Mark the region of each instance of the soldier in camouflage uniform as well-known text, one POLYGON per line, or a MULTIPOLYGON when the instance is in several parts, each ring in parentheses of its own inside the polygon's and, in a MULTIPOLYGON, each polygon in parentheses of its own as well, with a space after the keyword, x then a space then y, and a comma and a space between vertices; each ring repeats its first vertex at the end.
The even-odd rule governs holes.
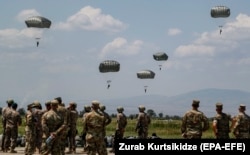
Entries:
POLYGON ((47 112, 44 113, 42 117, 42 125, 43 133, 41 151, 41 155, 49 155, 47 154, 56 155, 62 155, 60 144, 61 137, 60 137, 63 132, 65 129, 64 125, 60 123, 62 119, 61 116, 58 112, 58 105, 59 105, 58 101, 54 99, 54 100, 51 101, 51 109, 47 112), (50 138, 50 140, 47 139, 50 138))
POLYGON ((219 102, 217 103, 216 104, 216 111, 217 113, 213 119, 212 127, 214 135, 215 135, 216 139, 229 139, 230 137, 229 138, 230 128, 230 123, 232 120, 231 116, 223 112, 223 104, 219 102))
POLYGON ((110 124, 112 120, 112 119, 108 113, 106 111, 105 113, 106 107, 106 106, 102 104, 100 106, 100 111, 104 116, 105 121, 104 126, 103 136, 105 139, 106 133, 106 126, 110 124))
POLYGON ((7 111, 6 114, 6 129, 5 133, 6 135, 4 143, 5 144, 5 148, 7 148, 9 147, 8 144, 10 143, 10 153, 18 153, 14 150, 16 146, 17 137, 18 133, 18 126, 22 124, 22 120, 20 115, 18 111, 16 111, 18 105, 15 103, 12 104, 12 109, 7 111))
POLYGON ((41 120, 43 113, 44 115, 44 110, 43 112, 42 107, 39 101, 37 100, 36 99, 33 103, 33 107, 34 109, 33 114, 36 121, 36 126, 35 130, 36 128, 35 134, 36 132, 36 138, 35 136, 36 142, 35 147, 37 148, 39 153, 40 153, 42 141, 42 129, 41 120))
MULTIPOLYGON (((14 100, 13 99, 9 99, 5 102, 7 103, 7 107, 4 107, 2 110, 2 117, 3 131, 3 135, 2 139, 1 148, 3 152, 7 152, 9 149, 9 147, 5 147, 4 145, 6 144, 4 144, 5 138, 6 124, 6 118, 5 116, 8 111, 12 109, 12 105, 14 102, 14 100)), ((7 146, 10 146, 10 144, 7 144, 7 146)))
POLYGON ((76 110, 77 104, 74 102, 70 102, 69 105, 68 110, 70 111, 69 118, 70 122, 69 120, 69 129, 68 134, 69 144, 69 148, 68 152, 65 153, 69 154, 74 153, 75 155, 76 151, 76 142, 75 138, 77 133, 77 128, 76 124, 77 126, 78 115, 78 111, 76 110))
POLYGON ((138 139, 147 139, 148 137, 148 129, 150 122, 151 124, 151 119, 149 115, 148 116, 146 112, 145 114, 145 106, 142 106, 142 105, 138 107, 139 111, 138 118, 137 116, 137 121, 135 130, 138 134, 138 139))
POLYGON ((104 117, 99 111, 99 105, 100 105, 99 101, 95 100, 93 101, 92 102, 92 111, 87 114, 83 121, 83 133, 87 132, 86 133, 86 141, 87 145, 88 155, 96 155, 97 152, 98 154, 99 155, 107 155, 107 150, 105 142, 103 137, 104 123, 104 117))
MULTIPOLYGON (((85 140, 86 136, 86 131, 82 131, 81 138, 82 136, 83 144, 83 153, 86 153, 87 151, 86 138, 85 140)), ((85 106, 84 107, 84 113, 82 119, 82 123, 85 119, 85 118, 90 111, 91 113, 91 106, 87 105, 85 106)), ((84 130, 84 127, 83 128, 84 130)))
POLYGON ((35 142, 36 132, 35 127, 36 129, 36 123, 37 123, 32 112, 33 105, 32 103, 27 106, 27 111, 25 115, 25 124, 26 122, 25 131, 25 136, 26 140, 25 147, 25 155, 30 155, 34 154, 35 150, 35 142))
POLYGON ((245 113, 246 107, 244 104, 241 104, 239 107, 239 112, 237 116, 235 118, 235 123, 233 128, 233 132, 234 136, 238 139, 249 139, 250 137, 250 117, 245 113))
POLYGON ((204 114, 204 113, 198 110, 200 101, 198 100, 193 100, 192 107, 192 109, 186 112, 184 115, 182 119, 181 130, 182 136, 187 139, 201 139, 202 135, 203 132, 207 130, 208 130, 209 126, 209 122, 207 117, 204 114))
POLYGON ((113 139, 112 150, 109 152, 115 152, 115 143, 117 139, 122 139, 124 138, 124 134, 127 124, 127 117, 124 113, 124 108, 122 107, 118 107, 117 110, 117 115, 116 120, 117 118, 116 122, 117 121, 115 134, 113 139))
POLYGON ((62 155, 66 154, 65 153, 66 143, 65 143, 67 139, 67 135, 69 130, 69 112, 71 112, 67 109, 62 101, 62 98, 60 97, 55 97, 57 98, 53 98, 59 102, 57 111, 61 118, 60 123, 60 125, 63 125, 64 129, 61 133, 60 135, 60 139, 59 141, 60 145, 59 146, 61 147, 61 151, 62 155))

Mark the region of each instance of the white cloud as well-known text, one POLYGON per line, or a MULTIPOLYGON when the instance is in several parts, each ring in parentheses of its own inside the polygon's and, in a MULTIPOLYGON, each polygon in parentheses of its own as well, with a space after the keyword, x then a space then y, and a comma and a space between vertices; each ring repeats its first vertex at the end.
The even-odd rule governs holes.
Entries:
POLYGON ((73 15, 68 18, 66 22, 62 22, 56 25, 55 28, 67 30, 77 29, 78 28, 91 31, 101 31, 114 32, 118 32, 126 28, 126 25, 119 20, 118 20, 114 18, 110 15, 103 14, 101 9, 97 8, 94 8, 90 6, 83 7, 80 11, 73 15))
POLYGON ((134 55, 140 52, 140 50, 143 44, 143 41, 139 40, 136 40, 130 43, 124 38, 118 37, 120 38, 116 38, 111 42, 105 45, 101 52, 99 56, 102 58, 109 54, 113 53, 121 55, 134 55))
POLYGON ((190 44, 192 45, 183 45, 178 47, 175 52, 175 55, 180 57, 193 56, 204 56, 202 55, 209 56, 213 56, 214 54, 214 48, 210 46, 200 45, 190 44))
POLYGON ((168 30, 168 35, 173 36, 180 34, 182 31, 180 29, 176 28, 172 28, 168 30))
POLYGON ((24 10, 19 13, 16 17, 18 21, 23 22, 28 18, 32 16, 36 16, 41 14, 40 13, 34 9, 30 9, 28 10, 24 10))

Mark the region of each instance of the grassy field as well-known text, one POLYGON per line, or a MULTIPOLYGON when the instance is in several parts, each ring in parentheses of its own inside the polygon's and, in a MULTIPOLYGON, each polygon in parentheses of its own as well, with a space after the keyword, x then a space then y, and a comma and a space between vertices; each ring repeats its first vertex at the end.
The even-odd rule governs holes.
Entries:
MULTIPOLYGON (((152 119, 152 121, 149 127, 149 137, 153 132, 157 133, 158 136, 162 138, 171 139, 178 139, 182 138, 181 136, 180 129, 181 121, 179 120, 174 120, 170 121, 164 120, 152 119)), ((135 128, 136 120, 137 119, 128 119, 128 124, 125 133, 125 137, 132 136, 136 136, 135 128)), ((114 134, 115 130, 116 122, 116 118, 113 118, 111 124, 109 124, 106 128, 107 136, 114 134)), ((211 121, 209 130, 203 133, 203 138, 207 138, 209 139, 214 138, 212 131, 211 125, 211 121)), ((23 123, 19 128, 19 132, 22 136, 24 134, 25 122, 23 118, 23 123)), ((82 130, 81 118, 79 118, 77 124, 77 128, 80 134, 82 130)), ((3 128, 1 123, 0 133, 2 133, 3 128)), ((231 134, 230 137, 233 137, 231 134)))

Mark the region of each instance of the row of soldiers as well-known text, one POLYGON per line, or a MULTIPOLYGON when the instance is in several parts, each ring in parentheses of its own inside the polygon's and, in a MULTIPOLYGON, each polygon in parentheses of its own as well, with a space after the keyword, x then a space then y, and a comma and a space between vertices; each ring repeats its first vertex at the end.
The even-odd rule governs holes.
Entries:
MULTIPOLYGON (((76 147, 75 141, 75 137, 77 133, 76 126, 76 122, 78 118, 78 113, 76 109, 77 105, 75 102, 70 102, 67 108, 63 103, 61 97, 57 97, 52 100, 45 102, 46 109, 42 109, 42 107, 39 101, 35 101, 27 105, 27 110, 25 116, 25 155, 33 155, 37 150, 39 154, 45 155, 49 154, 56 155, 61 155, 65 154, 66 142, 64 141, 69 140, 69 152, 75 151, 76 147), (48 143, 49 136, 52 142, 48 143)), ((22 121, 20 114, 16 111, 17 105, 12 98, 6 101, 8 106, 2 110, 3 136, 2 144, 1 149, 5 152, 16 153, 15 149, 16 145, 16 141, 18 133, 18 126, 21 125, 22 121)))
MULTIPOLYGON (((212 125, 212 129, 215 137, 218 139, 229 139, 230 137, 229 135, 231 131, 235 137, 235 138, 240 139, 249 139, 250 137, 250 116, 245 113, 246 109, 246 107, 244 104, 240 104, 238 110, 238 114, 232 118, 230 114, 228 114, 223 112, 223 103, 219 102, 215 104, 216 110, 216 114, 213 119, 212 125)), ((182 119, 181 132, 183 137, 187 139, 200 139, 202 136, 203 132, 207 131, 209 128, 209 121, 205 114, 201 111, 200 112, 199 107, 200 101, 195 99, 192 103, 192 109, 188 110, 184 115, 182 119)))

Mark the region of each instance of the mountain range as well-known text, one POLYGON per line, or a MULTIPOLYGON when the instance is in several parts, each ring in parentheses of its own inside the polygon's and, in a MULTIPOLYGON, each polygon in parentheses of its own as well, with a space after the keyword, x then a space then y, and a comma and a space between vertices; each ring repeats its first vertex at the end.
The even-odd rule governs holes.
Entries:
POLYGON ((200 105, 199 110, 201 111, 209 117, 213 117, 216 113, 215 108, 215 103, 219 102, 223 103, 223 111, 228 114, 235 115, 238 113, 238 108, 240 104, 246 104, 246 113, 250 114, 248 111, 248 106, 250 110, 250 92, 242 91, 241 90, 223 89, 207 88, 209 89, 203 89, 182 94, 168 97, 169 96, 156 95, 134 96, 134 97, 104 100, 103 103, 106 107, 106 111, 112 114, 116 112, 116 107, 120 106, 124 107, 124 113, 128 115, 133 114, 138 114, 138 105, 143 105, 146 107, 146 111, 151 108, 158 116, 159 113, 163 113, 163 116, 182 116, 187 110, 191 109, 191 105, 194 98, 200 100, 200 105))

